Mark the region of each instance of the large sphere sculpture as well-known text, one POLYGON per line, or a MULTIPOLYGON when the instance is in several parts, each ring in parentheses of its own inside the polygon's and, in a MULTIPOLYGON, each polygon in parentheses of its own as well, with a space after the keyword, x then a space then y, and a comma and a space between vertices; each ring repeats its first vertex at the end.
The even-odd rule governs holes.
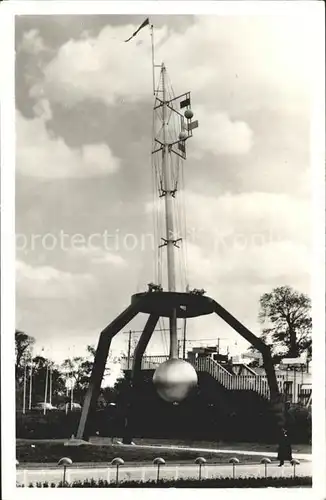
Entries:
POLYGON ((178 403, 184 400, 196 386, 198 381, 196 372, 192 365, 184 360, 172 358, 160 365, 156 370, 153 377, 153 382, 160 397, 167 402, 178 403))

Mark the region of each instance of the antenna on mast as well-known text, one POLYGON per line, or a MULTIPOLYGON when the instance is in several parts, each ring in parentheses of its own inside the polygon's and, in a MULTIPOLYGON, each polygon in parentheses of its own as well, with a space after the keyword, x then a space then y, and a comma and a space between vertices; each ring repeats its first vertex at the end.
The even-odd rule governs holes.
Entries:
POLYGON ((154 28, 153 24, 150 25, 151 41, 151 45, 152 63, 152 73, 153 91, 153 92, 154 97, 156 92, 155 75, 155 67, 157 67, 155 64, 155 55, 154 36, 154 28))

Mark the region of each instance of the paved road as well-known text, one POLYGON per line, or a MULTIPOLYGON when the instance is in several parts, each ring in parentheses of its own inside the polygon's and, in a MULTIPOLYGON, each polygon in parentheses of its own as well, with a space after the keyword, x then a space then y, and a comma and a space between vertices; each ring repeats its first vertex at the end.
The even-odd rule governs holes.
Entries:
MULTIPOLYGON (((164 449, 195 451, 199 453, 210 452, 240 455, 248 455, 264 457, 277 458, 277 452, 254 451, 236 450, 225 449, 205 448, 201 448, 185 447, 177 446, 169 445, 171 446, 151 445, 138 445, 139 444, 131 446, 134 448, 164 449)), ((298 453, 293 453, 292 457, 301 460, 312 461, 312 454, 298 453)), ((123 443, 119 442, 117 443, 121 445, 123 443)), ((126 444, 121 446, 127 446, 126 444)))
MULTIPOLYGON (((83 465, 67 469, 67 481, 82 480, 89 479, 115 481, 116 469, 113 467, 108 467, 104 465, 96 467, 91 467, 83 465)), ((62 469, 49 466, 42 469, 17 469, 17 483, 27 485, 33 483, 46 481, 55 483, 56 484, 62 480, 62 469)), ((119 468, 119 477, 120 481, 133 480, 138 480, 147 481, 156 479, 156 467, 152 465, 142 466, 130 466, 126 465, 119 468)), ((187 478, 198 478, 198 466, 191 464, 185 465, 166 465, 161 468, 160 477, 168 479, 187 478)), ((202 477, 204 478, 232 476, 232 465, 227 464, 225 465, 208 464, 202 468, 202 477)), ((245 476, 260 477, 265 475, 264 465, 260 464, 240 464, 236 466, 236 476, 241 477, 245 476)), ((287 477, 293 475, 293 468, 290 464, 283 467, 278 467, 276 462, 268 465, 267 471, 269 476, 277 477, 282 476, 287 477)), ((312 474, 311 466, 311 462, 304 462, 296 467, 296 475, 304 476, 312 474)))
MULTIPOLYGON (((33 483, 45 481, 56 483, 62 481, 62 469, 58 468, 56 464, 25 464, 21 464, 17 470, 17 483, 27 485, 33 483)), ((92 463, 77 463, 67 470, 67 481, 81 480, 94 478, 95 480, 102 479, 110 481, 115 481, 115 468, 103 463, 92 463)), ((203 452, 212 452, 239 455, 263 456, 276 458, 276 452, 262 452, 204 448, 193 448, 176 446, 144 445, 122 445, 116 443, 117 449, 122 449, 126 447, 159 449, 181 449, 195 451, 199 454, 203 452)), ((156 479, 156 469, 153 465, 129 463, 120 468, 119 477, 121 481, 131 480, 138 480, 147 481, 156 479)), ((167 479, 188 478, 198 478, 198 466, 191 463, 185 464, 170 464, 162 467, 160 476, 167 479)), ((233 472, 232 464, 207 464, 203 469, 202 474, 203 478, 232 476, 233 472)), ((257 463, 243 464, 236 465, 236 477, 245 476, 259 477, 265 475, 265 468, 257 458, 257 463)), ((293 453, 293 457, 303 461, 296 468, 296 475, 312 475, 312 454, 293 453)), ((288 464, 283 467, 278 467, 278 463, 274 462, 268 465, 267 471, 269 476, 277 477, 282 476, 292 476, 294 471, 292 466, 288 464)))

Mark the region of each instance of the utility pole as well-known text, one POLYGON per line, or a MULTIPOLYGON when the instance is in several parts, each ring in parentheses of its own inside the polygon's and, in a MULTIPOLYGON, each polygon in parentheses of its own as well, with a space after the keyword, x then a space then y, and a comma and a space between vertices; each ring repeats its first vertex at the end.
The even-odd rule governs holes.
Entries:
POLYGON ((68 401, 69 391, 68 384, 68 380, 66 380, 66 397, 65 412, 67 416, 69 403, 68 401))
POLYGON ((33 367, 33 361, 32 356, 31 354, 30 369, 30 376, 29 393, 29 410, 31 410, 32 404, 32 385, 33 367))
POLYGON ((183 358, 185 361, 186 357, 186 318, 184 319, 183 332, 183 358))
POLYGON ((217 341, 217 354, 220 354, 220 338, 218 338, 217 341))
POLYGON ((73 409, 73 402, 74 404, 73 395, 74 384, 72 381, 71 388, 71 400, 70 404, 71 408, 71 412, 73 409))
POLYGON ((51 406, 52 404, 52 366, 50 366, 50 378, 49 395, 49 402, 51 406))
MULTIPOLYGON (((131 330, 123 332, 124 334, 128 334, 128 339, 127 360, 127 365, 128 369, 131 369, 131 362, 132 358, 131 354, 132 342, 132 335, 138 333, 138 334, 143 332, 143 330, 131 330)), ((177 348, 178 358, 181 351, 181 341, 177 341, 177 348)), ((159 328, 161 329, 157 329, 154 331, 161 332, 170 332, 170 328, 159 328)), ((177 328, 177 330, 181 330, 181 328, 177 328)))
POLYGON ((132 332, 133 331, 129 330, 128 348, 127 361, 128 365, 127 363, 128 369, 130 369, 131 350, 131 346, 132 332))
POLYGON ((25 414, 26 410, 26 373, 27 365, 25 360, 24 369, 24 373, 23 390, 23 414, 25 414))
POLYGON ((48 366, 48 362, 46 365, 46 376, 45 385, 44 402, 44 408, 43 412, 45 416, 46 413, 47 395, 48 389, 48 371, 49 373, 48 366))

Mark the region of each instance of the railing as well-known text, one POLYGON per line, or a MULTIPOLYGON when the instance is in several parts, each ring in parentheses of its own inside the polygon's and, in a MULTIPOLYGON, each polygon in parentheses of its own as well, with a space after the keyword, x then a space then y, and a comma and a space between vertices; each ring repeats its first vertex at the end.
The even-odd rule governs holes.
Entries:
MULTIPOLYGON (((144 370, 156 369, 158 366, 169 359, 169 356, 144 356, 142 359, 141 369, 144 370)), ((122 357, 121 360, 121 369, 123 370, 127 370, 132 368, 133 362, 133 357, 131 357, 128 361, 128 357, 122 357)))
POLYGON ((224 367, 212 359, 207 357, 200 357, 196 359, 196 360, 194 365, 197 371, 203 371, 207 372, 217 380, 225 387, 229 389, 232 384, 232 378, 234 378, 234 375, 230 374, 224 367))
MULTIPOLYGON (((270 392, 268 382, 266 375, 232 375, 222 366, 214 360, 208 357, 206 358, 200 358, 196 360, 195 367, 198 371, 204 371, 208 373, 227 389, 232 390, 252 390, 259 393, 262 396, 268 399, 270 396, 270 392)), ((277 375, 277 381, 280 392, 283 392, 283 384, 286 379, 286 375, 277 375)))

